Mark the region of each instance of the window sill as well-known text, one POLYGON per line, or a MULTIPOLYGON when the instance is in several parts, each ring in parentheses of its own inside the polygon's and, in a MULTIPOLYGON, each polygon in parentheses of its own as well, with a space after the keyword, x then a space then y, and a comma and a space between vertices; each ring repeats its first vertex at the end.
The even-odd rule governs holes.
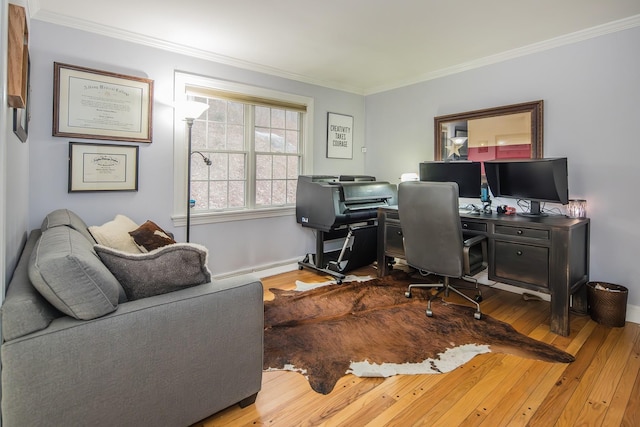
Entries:
MULTIPOLYGON (((191 214, 189 222, 193 225, 228 222, 268 218, 287 216, 295 216, 295 207, 281 207, 274 208, 232 211, 211 212, 191 214)), ((186 226, 186 215, 173 215, 172 220, 174 226, 186 226)))

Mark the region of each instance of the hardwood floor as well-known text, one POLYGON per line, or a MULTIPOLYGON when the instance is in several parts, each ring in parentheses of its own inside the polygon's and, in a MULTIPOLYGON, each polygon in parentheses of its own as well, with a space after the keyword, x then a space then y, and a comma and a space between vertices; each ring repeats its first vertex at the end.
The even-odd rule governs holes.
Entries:
MULTIPOLYGON (((520 295, 483 286, 482 313, 511 324, 520 332, 563 349, 576 356, 576 361, 570 364, 549 363, 496 353, 479 355, 465 365, 446 374, 432 375, 398 376, 387 378, 358 378, 352 375, 344 376, 329 395, 316 394, 301 375, 293 372, 264 372, 263 386, 254 405, 241 409, 236 405, 197 423, 197 427, 231 426, 474 426, 640 426, 640 325, 628 322, 624 328, 609 328, 595 323, 587 316, 572 315, 570 337, 562 337, 549 332, 549 301, 525 301, 520 295)), ((330 279, 309 271, 294 271, 263 279, 265 288, 293 289, 296 280, 319 282, 330 279)), ((371 267, 352 272, 359 275, 376 274, 371 267)), ((265 290, 265 299, 272 299, 271 293, 265 290)))

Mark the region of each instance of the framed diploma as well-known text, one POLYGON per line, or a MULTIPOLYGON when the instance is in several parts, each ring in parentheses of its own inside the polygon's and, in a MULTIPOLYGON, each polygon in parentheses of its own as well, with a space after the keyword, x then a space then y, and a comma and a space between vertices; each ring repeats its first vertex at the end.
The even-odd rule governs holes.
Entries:
POLYGON ((102 144, 88 144, 69 142, 69 171, 68 192, 109 191, 138 191, 138 146, 133 146, 102 144))
POLYGON ((59 136, 106 140, 141 142, 152 142, 152 124, 153 80, 123 75, 55 62, 54 67, 54 83, 53 136, 59 136))

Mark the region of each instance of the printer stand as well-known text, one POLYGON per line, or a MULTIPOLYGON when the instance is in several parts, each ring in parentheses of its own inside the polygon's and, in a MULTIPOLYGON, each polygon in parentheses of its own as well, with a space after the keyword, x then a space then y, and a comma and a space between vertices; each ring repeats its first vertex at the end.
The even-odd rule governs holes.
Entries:
POLYGON ((316 233, 316 254, 307 254, 303 261, 298 261, 299 269, 307 268, 322 273, 335 277, 338 284, 346 277, 344 273, 359 267, 371 264, 376 260, 377 252, 377 225, 368 224, 366 225, 349 227, 326 232, 318 229, 316 233), (325 252, 325 241, 339 239, 345 238, 342 250, 325 252))

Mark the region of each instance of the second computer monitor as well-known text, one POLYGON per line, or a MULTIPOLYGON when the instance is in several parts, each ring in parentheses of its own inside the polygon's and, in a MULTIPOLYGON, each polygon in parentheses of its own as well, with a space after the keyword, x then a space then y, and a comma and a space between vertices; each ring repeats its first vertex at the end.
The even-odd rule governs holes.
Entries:
POLYGON ((451 182, 457 182, 459 189, 459 197, 470 198, 480 198, 481 194, 481 162, 457 161, 427 161, 420 163, 419 167, 420 181, 451 182))

